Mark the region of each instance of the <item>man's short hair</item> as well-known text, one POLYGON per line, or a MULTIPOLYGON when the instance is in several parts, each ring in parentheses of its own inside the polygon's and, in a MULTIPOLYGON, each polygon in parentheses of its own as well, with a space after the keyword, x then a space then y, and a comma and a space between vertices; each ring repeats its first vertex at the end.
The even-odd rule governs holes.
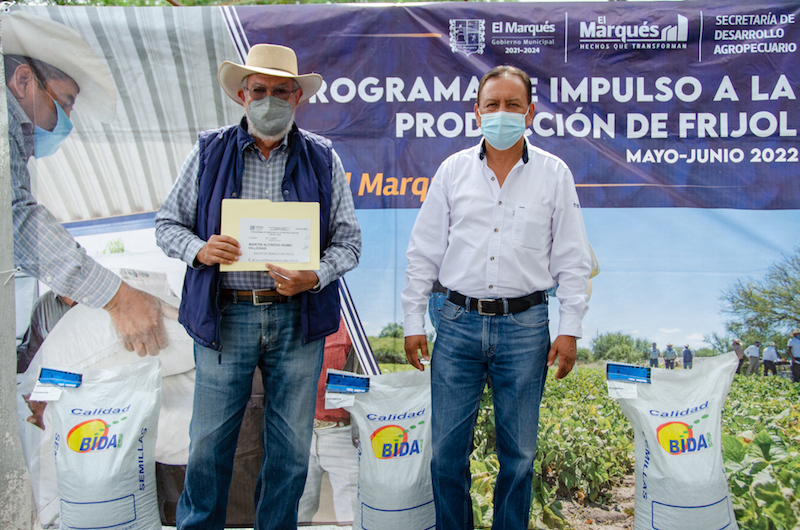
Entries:
POLYGON ((517 76, 522 80, 526 90, 528 107, 532 102, 532 84, 529 75, 522 70, 516 67, 508 65, 495 66, 490 70, 481 78, 478 89, 477 104, 480 105, 480 98, 483 87, 488 80, 493 78, 507 76, 517 76))
POLYGON ((20 55, 6 54, 4 58, 5 77, 6 85, 13 77, 14 73, 18 66, 26 64, 30 67, 39 83, 44 87, 50 81, 55 80, 68 79, 74 81, 70 76, 59 69, 43 61, 20 55))

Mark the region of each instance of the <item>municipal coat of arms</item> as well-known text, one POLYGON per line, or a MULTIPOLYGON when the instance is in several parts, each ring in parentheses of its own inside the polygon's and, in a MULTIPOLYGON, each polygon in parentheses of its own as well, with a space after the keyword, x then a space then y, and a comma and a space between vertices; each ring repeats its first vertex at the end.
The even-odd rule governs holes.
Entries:
POLYGON ((482 54, 485 46, 485 20, 481 19, 450 19, 450 45, 453 53, 460 51, 468 55, 475 53, 482 54))

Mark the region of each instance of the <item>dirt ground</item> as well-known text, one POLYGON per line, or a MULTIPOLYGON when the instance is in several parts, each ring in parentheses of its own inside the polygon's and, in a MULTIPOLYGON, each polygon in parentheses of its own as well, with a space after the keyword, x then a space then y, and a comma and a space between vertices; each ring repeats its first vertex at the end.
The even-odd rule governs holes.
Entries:
POLYGON ((625 530, 633 528, 633 520, 635 491, 634 478, 630 475, 624 479, 622 484, 612 490, 612 500, 608 505, 590 504, 582 505, 577 502, 562 500, 562 513, 572 528, 576 530, 625 530))
MULTIPOLYGON (((629 530, 633 528, 633 520, 635 490, 633 474, 623 480, 622 484, 612 490, 612 500, 607 506, 596 504, 582 505, 575 501, 560 499, 562 504, 562 513, 565 517, 572 530, 629 530)), ((351 526, 315 526, 311 527, 305 526, 300 528, 312 530, 352 530, 351 526)), ((163 527, 163 530, 175 530, 175 527, 163 527)))

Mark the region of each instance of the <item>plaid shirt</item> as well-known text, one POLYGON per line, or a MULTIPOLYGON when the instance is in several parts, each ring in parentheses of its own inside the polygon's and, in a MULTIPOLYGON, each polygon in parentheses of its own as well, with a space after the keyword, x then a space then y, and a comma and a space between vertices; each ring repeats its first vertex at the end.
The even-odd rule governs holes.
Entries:
MULTIPOLYGON (((199 180, 199 143, 196 143, 187 158, 170 193, 163 203, 156 217, 158 243, 168 256, 181 259, 193 268, 204 268, 202 264, 195 263, 195 256, 206 243, 193 232, 196 220, 199 180)), ((320 281, 320 289, 337 279, 357 265, 361 249, 361 235, 348 182, 339 156, 333 150, 333 165, 331 211, 329 225, 330 245, 322 251, 319 270, 315 271, 320 281)), ((268 199, 274 202, 284 202, 280 192, 288 156, 287 140, 285 136, 280 145, 272 150, 267 160, 253 142, 244 149, 244 167, 240 199, 268 199)), ((249 271, 234 271, 222 273, 221 288, 241 290, 274 289, 275 283, 267 272, 249 271)))
POLYGON ((68 297, 90 307, 103 307, 114 297, 122 282, 118 276, 94 261, 44 206, 37 203, 31 191, 31 181, 27 163, 34 151, 34 127, 12 93, 6 88, 6 94, 9 117, 9 139, 12 188, 12 207, 14 238, 14 264, 50 286, 55 293, 68 297))

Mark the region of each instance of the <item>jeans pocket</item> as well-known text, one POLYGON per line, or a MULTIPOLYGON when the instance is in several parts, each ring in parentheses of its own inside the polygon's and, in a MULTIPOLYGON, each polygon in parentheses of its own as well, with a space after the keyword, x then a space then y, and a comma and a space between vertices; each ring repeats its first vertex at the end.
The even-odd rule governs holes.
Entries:
POLYGON ((221 299, 218 301, 220 313, 223 313, 229 308, 233 305, 233 300, 229 299, 221 299))
POLYGON ((548 319, 547 304, 541 304, 522 312, 509 314, 508 317, 515 325, 527 328, 533 328, 544 327, 548 325, 548 319))
POLYGON ((464 308, 455 304, 449 300, 445 299, 443 302, 441 310, 441 318, 451 321, 456 321, 464 314, 465 310, 464 308))

